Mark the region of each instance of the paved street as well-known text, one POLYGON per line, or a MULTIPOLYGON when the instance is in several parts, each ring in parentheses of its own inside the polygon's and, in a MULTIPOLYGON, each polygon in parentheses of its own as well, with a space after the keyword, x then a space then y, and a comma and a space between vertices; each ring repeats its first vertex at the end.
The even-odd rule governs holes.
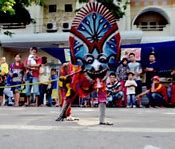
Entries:
POLYGON ((30 107, 22 107, 18 108, 12 107, 0 107, 0 148, 3 149, 64 149, 114 149, 112 148, 119 149, 175 149, 175 109, 154 108, 146 109, 121 109, 113 108, 107 109, 107 121, 113 122, 115 124, 112 126, 98 126, 98 108, 73 108, 73 114, 81 119, 77 122, 70 122, 66 121, 62 122, 56 122, 55 120, 57 116, 59 108, 52 108, 42 107, 38 108, 30 107))

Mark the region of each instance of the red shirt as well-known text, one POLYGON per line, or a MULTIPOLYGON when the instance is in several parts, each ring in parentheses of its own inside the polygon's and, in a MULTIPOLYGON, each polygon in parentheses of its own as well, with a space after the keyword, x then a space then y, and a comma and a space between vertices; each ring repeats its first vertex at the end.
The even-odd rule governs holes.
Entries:
MULTIPOLYGON (((33 69, 35 70, 31 69, 32 73, 32 76, 38 78, 39 78, 39 67, 35 69, 33 69)), ((41 65, 42 64, 42 60, 41 57, 38 57, 36 61, 35 59, 36 63, 37 64, 41 65)), ((27 67, 28 58, 28 56, 24 63, 27 67)))
POLYGON ((155 92, 161 94, 164 98, 167 103, 168 100, 167 91, 165 86, 161 84, 160 84, 156 87, 155 92))

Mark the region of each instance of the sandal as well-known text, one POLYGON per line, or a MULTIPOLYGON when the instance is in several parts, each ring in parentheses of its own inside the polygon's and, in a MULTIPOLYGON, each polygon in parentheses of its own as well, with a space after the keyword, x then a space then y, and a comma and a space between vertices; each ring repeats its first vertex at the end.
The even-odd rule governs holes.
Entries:
POLYGON ((113 125, 113 123, 107 122, 100 122, 99 125, 113 125))

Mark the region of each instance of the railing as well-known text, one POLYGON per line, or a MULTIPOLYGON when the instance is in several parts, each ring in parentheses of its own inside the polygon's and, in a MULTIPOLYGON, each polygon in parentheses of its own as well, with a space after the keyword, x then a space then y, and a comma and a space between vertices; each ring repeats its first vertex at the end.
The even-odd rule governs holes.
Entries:
POLYGON ((137 25, 137 28, 139 28, 143 31, 163 31, 163 29, 167 26, 165 25, 137 25))

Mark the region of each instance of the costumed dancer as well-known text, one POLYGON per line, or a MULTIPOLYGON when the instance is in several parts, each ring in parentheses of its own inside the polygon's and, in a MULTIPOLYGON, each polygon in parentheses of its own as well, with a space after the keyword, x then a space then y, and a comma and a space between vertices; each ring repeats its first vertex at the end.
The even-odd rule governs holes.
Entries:
POLYGON ((62 109, 61 110, 60 116, 59 117, 56 121, 64 120, 64 118, 67 118, 67 120, 74 120, 74 118, 70 115, 72 114, 71 105, 72 102, 76 96, 75 94, 74 96, 74 92, 71 88, 72 76, 75 75, 75 71, 78 71, 79 68, 77 66, 77 68, 70 63, 64 63, 62 67, 60 69, 59 86, 59 93, 60 105, 62 109))
POLYGON ((77 95, 82 98, 88 95, 92 92, 98 90, 98 96, 100 112, 100 124, 111 124, 109 123, 105 123, 104 119, 105 115, 106 101, 106 92, 103 88, 103 86, 106 87, 106 80, 108 71, 110 67, 117 63, 117 58, 120 54, 120 35, 118 29, 117 20, 112 14, 105 6, 100 3, 94 2, 90 2, 80 9, 73 21, 72 26, 70 32, 70 37, 69 39, 71 55, 72 64, 81 66, 81 71, 73 75, 70 75, 71 81, 69 85, 70 87, 66 93, 66 101, 63 105, 62 109, 57 120, 59 121, 63 119, 68 108, 77 95))

